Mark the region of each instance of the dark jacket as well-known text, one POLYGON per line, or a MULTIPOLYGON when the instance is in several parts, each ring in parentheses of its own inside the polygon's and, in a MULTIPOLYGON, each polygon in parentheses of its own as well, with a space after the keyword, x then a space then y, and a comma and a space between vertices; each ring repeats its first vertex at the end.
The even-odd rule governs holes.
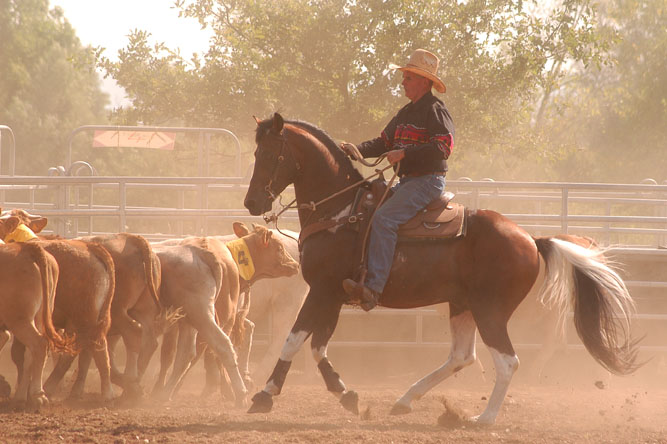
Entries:
POLYGON ((415 103, 410 102, 399 111, 382 132, 380 137, 359 144, 358 148, 364 157, 377 157, 386 152, 397 149, 405 148, 405 158, 401 161, 400 175, 417 175, 434 172, 447 172, 447 160, 453 147, 454 125, 451 117, 443 102, 429 91, 415 103))

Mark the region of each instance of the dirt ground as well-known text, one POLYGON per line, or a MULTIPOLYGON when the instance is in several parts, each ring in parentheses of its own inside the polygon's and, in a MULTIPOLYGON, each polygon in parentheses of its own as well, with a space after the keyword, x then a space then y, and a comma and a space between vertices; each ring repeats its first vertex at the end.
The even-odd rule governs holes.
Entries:
MULTIPOLYGON (((345 382, 360 395, 360 415, 354 415, 343 409, 315 375, 308 377, 298 369, 289 374, 283 393, 275 399, 272 413, 250 415, 215 393, 203 399, 199 396, 202 386, 203 371, 195 368, 180 391, 171 402, 159 404, 147 397, 138 405, 128 406, 121 401, 105 404, 99 398, 99 380, 91 369, 87 387, 88 393, 82 401, 66 401, 64 392, 40 411, 26 410, 9 399, 0 399, 0 443, 36 442, 149 443, 195 442, 200 443, 228 442, 239 443, 447 443, 493 442, 504 443, 667 443, 667 380, 653 366, 625 378, 603 376, 588 372, 588 364, 578 367, 574 365, 571 373, 584 373, 578 380, 552 377, 536 382, 523 381, 519 371, 511 387, 496 424, 489 427, 476 427, 473 423, 447 421, 445 403, 460 414, 475 415, 483 411, 493 384, 493 375, 482 376, 477 368, 471 367, 458 376, 446 381, 413 405, 413 412, 403 416, 390 416, 389 411, 394 402, 422 374, 417 372, 374 380, 374 375, 352 376, 345 382)), ((15 377, 8 366, 0 367, 13 386, 15 377)))

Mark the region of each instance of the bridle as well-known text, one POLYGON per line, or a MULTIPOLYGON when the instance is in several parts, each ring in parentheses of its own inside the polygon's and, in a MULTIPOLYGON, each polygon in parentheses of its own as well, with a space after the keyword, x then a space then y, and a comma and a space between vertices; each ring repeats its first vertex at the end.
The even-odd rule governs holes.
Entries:
MULTIPOLYGON (((286 205, 282 205, 282 209, 276 214, 274 213, 269 216, 264 213, 263 218, 267 224, 273 221, 277 231, 291 238, 291 236, 281 232, 277 225, 278 219, 285 211, 295 208, 300 209, 310 210, 311 212, 304 224, 310 219, 320 205, 350 190, 358 187, 374 176, 380 176, 383 172, 392 167, 391 164, 382 169, 376 169, 374 173, 324 198, 317 202, 311 201, 312 202, 295 205, 296 198, 286 205)), ((271 200, 280 202, 280 194, 277 194, 273 191, 272 186, 278 176, 279 168, 285 160, 287 151, 292 152, 288 149, 287 138, 283 130, 283 133, 273 137, 280 137, 281 145, 278 156, 268 183, 264 188, 271 200)), ((375 166, 381 162, 385 157, 384 153, 371 165, 364 163, 368 166, 375 166)), ((294 159, 297 172, 301 170, 301 166, 298 161, 294 159)), ((395 180, 396 173, 391 181, 395 180)))
MULTIPOLYGON (((281 146, 280 151, 277 158, 277 161, 274 166, 272 174, 267 184, 264 189, 268 194, 272 201, 278 199, 280 194, 275 193, 272 188, 273 183, 277 178, 280 165, 285 159, 285 155, 287 144, 287 139, 284 133, 273 137, 279 137, 281 141, 281 146)), ((299 162, 295 160, 295 167, 297 171, 301 169, 299 162)))

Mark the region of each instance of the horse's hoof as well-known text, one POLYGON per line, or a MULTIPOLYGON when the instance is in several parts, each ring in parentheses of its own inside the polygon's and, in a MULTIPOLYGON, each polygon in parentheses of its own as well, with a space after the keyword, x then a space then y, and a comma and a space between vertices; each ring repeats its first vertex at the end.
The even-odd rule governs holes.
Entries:
POLYGON ((359 397, 357 393, 353 391, 348 391, 341 396, 340 401, 341 405, 347 410, 357 415, 359 414, 359 409, 358 405, 359 401, 359 397))
POLYGON ((470 418, 471 422, 478 426, 490 426, 495 424, 495 417, 493 418, 486 417, 483 415, 479 415, 470 418))
POLYGON ((255 394, 252 399, 253 404, 247 412, 248 413, 267 413, 271 411, 273 404, 272 395, 262 390, 255 394))
POLYGON ((390 412, 391 415, 401 415, 410 413, 413 409, 408 405, 403 404, 399 403, 395 403, 390 412))

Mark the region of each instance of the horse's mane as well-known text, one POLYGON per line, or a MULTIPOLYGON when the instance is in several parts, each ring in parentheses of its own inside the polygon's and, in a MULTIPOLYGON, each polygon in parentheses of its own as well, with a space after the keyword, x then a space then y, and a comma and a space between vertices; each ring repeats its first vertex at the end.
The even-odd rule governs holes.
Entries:
MULTIPOLYGON (((342 150, 330 135, 329 135, 322 129, 308 122, 297 120, 285 120, 285 123, 293 125, 306 130, 314 136, 318 140, 324 144, 328 148, 332 155, 337 156, 344 154, 342 150)), ((259 123, 256 132, 256 144, 265 135, 266 135, 271 128, 273 123, 273 119, 268 119, 259 123)))

